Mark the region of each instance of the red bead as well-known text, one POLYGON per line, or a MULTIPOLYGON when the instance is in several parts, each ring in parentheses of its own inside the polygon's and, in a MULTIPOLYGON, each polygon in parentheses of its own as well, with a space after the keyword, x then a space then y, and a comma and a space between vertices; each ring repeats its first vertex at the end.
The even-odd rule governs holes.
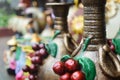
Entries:
POLYGON ((43 48, 39 50, 40 55, 45 58, 46 57, 48 56, 47 50, 44 48, 43 48))
POLYGON ((28 65, 25 65, 22 69, 24 72, 28 72, 30 68, 28 65))
POLYGON ((40 44, 39 45, 40 50, 41 48, 45 48, 45 44, 44 43, 42 43, 40 44))
POLYGON ((30 75, 29 78, 29 80, 37 80, 37 76, 33 75, 30 75))
MULTIPOLYGON (((85 80, 85 75, 80 71, 75 71, 71 76, 71 80, 85 80)), ((92 74, 91 73, 91 75, 92 75, 92 74)))
POLYGON ((33 56, 31 60, 33 64, 37 64, 41 65, 42 63, 42 58, 38 56, 34 56, 34 58, 33 56))
POLYGON ((65 63, 65 67, 67 70, 67 71, 71 72, 75 71, 79 69, 79 64, 76 60, 72 59, 68 59, 65 63))
POLYGON ((111 43, 110 49, 114 52, 115 52, 115 46, 112 44, 111 43))
POLYGON ((112 40, 110 39, 107 40, 108 45, 111 45, 112 44, 112 40))
POLYGON ((64 75, 60 76, 60 80, 71 80, 70 77, 71 79, 71 74, 69 73, 65 73, 64 75))
POLYGON ((33 50, 36 51, 40 49, 38 44, 33 44, 32 47, 33 50))
POLYGON ((35 52, 35 56, 40 56, 41 58, 41 55, 39 51, 39 50, 35 52))
POLYGON ((33 64, 30 66, 30 68, 29 73, 32 74, 37 74, 38 72, 38 67, 33 64))
POLYGON ((56 74, 61 75, 62 75, 66 72, 65 71, 64 63, 59 61, 60 62, 56 62, 53 66, 53 70, 56 74))

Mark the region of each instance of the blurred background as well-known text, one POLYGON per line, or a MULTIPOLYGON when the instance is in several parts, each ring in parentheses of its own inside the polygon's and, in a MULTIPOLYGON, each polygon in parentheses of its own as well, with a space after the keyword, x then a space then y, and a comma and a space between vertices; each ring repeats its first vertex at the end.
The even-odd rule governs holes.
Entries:
MULTIPOLYGON (((53 34, 54 28, 53 29, 54 22, 55 21, 53 21, 55 17, 51 8, 52 7, 46 7, 45 3, 46 4, 48 2, 56 2, 60 0, 0 0, 0 80, 15 80, 15 79, 13 75, 9 74, 8 68, 9 66, 7 62, 5 53, 10 51, 9 45, 12 44, 12 40, 9 44, 9 42, 13 36, 17 38, 18 39, 24 38, 25 39, 34 39, 34 37, 36 41, 36 39, 37 34, 42 40, 47 39, 54 35, 53 34), (34 34, 36 35, 33 35, 34 34)), ((120 19, 120 0, 107 0, 106 9, 106 29, 107 33, 106 37, 109 39, 112 39, 116 37, 120 37, 120 19)), ((68 28, 73 37, 78 43, 80 42, 83 31, 83 23, 84 19, 83 10, 84 6, 81 3, 75 2, 77 0, 64 0, 67 2, 72 3, 74 2, 75 4, 70 7, 68 15, 68 21, 67 19, 68 24, 68 28)), ((39 40, 38 37, 37 40, 39 40)))

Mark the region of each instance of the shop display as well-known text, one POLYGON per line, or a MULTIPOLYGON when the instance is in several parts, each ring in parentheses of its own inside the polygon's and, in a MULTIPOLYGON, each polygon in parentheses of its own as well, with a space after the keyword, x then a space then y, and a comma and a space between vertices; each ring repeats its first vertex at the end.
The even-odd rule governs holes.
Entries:
MULTIPOLYGON (((32 11, 30 10, 34 8, 29 7, 26 11, 26 15, 22 16, 21 17, 22 11, 16 18, 12 18, 13 22, 9 25, 16 32, 15 36, 10 39, 7 43, 9 49, 5 51, 4 60, 7 66, 6 70, 8 74, 13 75, 15 76, 15 80, 120 80, 120 48, 119 44, 120 44, 119 36, 120 30, 118 33, 114 38, 115 39, 107 39, 106 34, 106 19, 110 20, 116 16, 118 7, 116 4, 119 4, 119 0, 74 0, 75 5, 73 5, 72 1, 64 0, 58 0, 56 1, 52 1, 52 3, 46 3, 46 7, 52 8, 51 12, 49 12, 45 15, 46 14, 42 12, 40 13, 35 13, 34 10, 36 11, 35 9, 31 12, 32 11), (40 21, 40 26, 44 24, 45 28, 44 29, 38 30, 38 28, 35 28, 35 22, 39 23, 40 21), (39 14, 39 16, 37 15, 31 15, 31 13, 39 14), (73 38, 74 34, 79 36, 73 38), (19 26, 20 27, 16 27, 15 25, 19 26), (44 23, 45 20, 45 25, 44 23), (24 27, 23 29, 21 28, 24 27)), ((36 5, 35 1, 33 4, 36 5)))
MULTIPOLYGON (((85 76, 85 80, 118 80, 120 79, 119 69, 120 67, 120 63, 117 57, 117 56, 114 51, 114 47, 113 44, 112 44, 108 46, 106 41, 107 41, 106 37, 105 24, 105 8, 106 0, 82 0, 82 2, 84 6, 84 24, 83 41, 76 50, 74 54, 79 51, 78 55, 70 56, 67 55, 62 58, 61 59, 62 63, 63 61, 65 65, 69 59, 74 59, 78 61, 78 62, 81 66, 81 70, 84 74, 85 76)), ((66 71, 70 71, 71 67, 68 65, 66 66, 65 67, 66 71)), ((54 65, 53 67, 53 69, 55 73, 59 74, 60 73, 56 72, 54 65)), ((69 76, 70 78, 67 79, 72 80, 74 80, 72 76, 71 78, 70 76, 70 73, 69 76)), ((84 77, 81 79, 80 76, 78 80, 83 80, 84 80, 84 77)), ((77 64, 76 67, 72 68, 73 69, 77 67, 77 64)), ((64 76, 65 72, 64 74, 61 74, 64 76)), ((54 64, 55 65, 58 65, 56 64, 58 63, 54 64)), ((77 71, 76 75, 78 73, 77 71)), ((73 63, 75 62, 70 62, 73 63)), ((62 69, 61 70, 62 72, 62 69)))
MULTIPOLYGON (((28 27, 31 23, 32 20, 32 27, 33 27, 35 32, 37 33, 41 33, 44 28, 46 23, 45 20, 45 15, 43 11, 41 10, 39 10, 37 2, 35 5, 35 2, 37 1, 34 1, 30 2, 34 4, 30 6, 32 7, 28 7, 24 8, 24 7, 22 4, 23 7, 19 7, 19 5, 16 9, 16 15, 10 18, 8 23, 8 27, 14 31, 17 31, 23 33, 21 34, 25 34, 29 31, 27 31, 28 27)), ((24 4, 24 1, 23 2, 24 4)))

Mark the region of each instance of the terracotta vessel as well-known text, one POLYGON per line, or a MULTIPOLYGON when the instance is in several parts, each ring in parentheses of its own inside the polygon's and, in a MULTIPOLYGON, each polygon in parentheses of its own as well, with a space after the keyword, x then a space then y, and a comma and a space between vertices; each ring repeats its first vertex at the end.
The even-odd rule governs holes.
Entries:
POLYGON ((47 60, 46 58, 43 64, 40 68, 40 70, 39 75, 41 80, 57 80, 59 79, 59 75, 58 77, 53 71, 52 68, 55 63, 56 62, 60 60, 62 56, 66 54, 67 53, 71 53, 77 46, 74 41, 70 35, 68 31, 67 20, 67 18, 69 7, 71 4, 69 3, 49 3, 46 5, 52 6, 54 14, 55 14, 55 18, 54 23, 55 24, 54 27, 55 30, 59 30, 62 32, 52 41, 57 44, 58 48, 58 50, 56 58, 52 57, 53 56, 48 56, 47 60))
POLYGON ((95 63, 96 71, 97 72, 95 80, 120 80, 120 62, 117 58, 115 54, 116 53, 111 52, 109 47, 106 42, 106 34, 105 17, 105 8, 106 0, 82 0, 82 4, 84 5, 84 28, 83 41, 88 37, 92 35, 93 37, 89 43, 89 44, 84 54, 84 56, 89 58, 95 63))

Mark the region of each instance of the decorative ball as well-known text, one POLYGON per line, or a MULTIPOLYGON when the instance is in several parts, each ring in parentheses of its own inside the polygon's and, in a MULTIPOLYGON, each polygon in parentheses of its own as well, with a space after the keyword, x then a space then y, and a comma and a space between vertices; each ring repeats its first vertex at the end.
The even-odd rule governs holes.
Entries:
POLYGON ((71 80, 71 74, 69 73, 65 73, 64 75, 60 76, 60 80, 71 80))
POLYGON ((76 60, 72 59, 68 59, 65 63, 65 67, 67 70, 67 71, 71 72, 75 71, 79 69, 79 64, 76 60))
POLYGON ((60 62, 56 62, 53 66, 53 70, 56 74, 61 75, 63 75, 65 72, 65 68, 64 63, 59 61, 60 62))
POLYGON ((80 71, 75 71, 71 76, 71 80, 85 80, 85 75, 80 71))

